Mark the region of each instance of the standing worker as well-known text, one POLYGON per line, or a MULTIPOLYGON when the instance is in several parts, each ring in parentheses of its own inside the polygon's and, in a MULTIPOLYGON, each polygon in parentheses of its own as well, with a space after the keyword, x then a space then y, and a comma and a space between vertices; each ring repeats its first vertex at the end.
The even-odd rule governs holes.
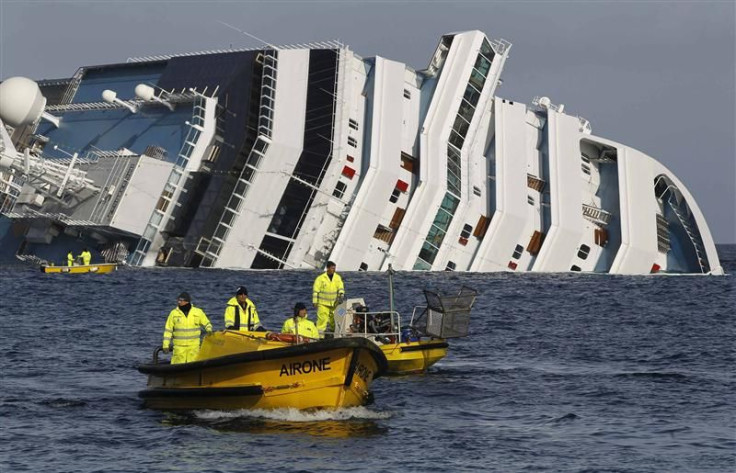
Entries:
POLYGON ((297 303, 294 308, 294 315, 286 320, 283 325, 281 332, 284 333, 297 335, 297 341, 299 336, 307 337, 316 339, 320 337, 319 332, 314 323, 307 318, 307 313, 306 306, 302 303, 297 303))
POLYGON ((328 261, 326 264, 326 271, 315 279, 313 287, 313 305, 317 311, 317 327, 321 336, 326 331, 334 332, 334 311, 337 305, 341 303, 344 298, 345 293, 343 281, 339 275, 335 272, 336 266, 334 262, 328 261))
POLYGON ((74 257, 72 251, 70 250, 67 255, 67 266, 73 266, 74 264, 74 257))
POLYGON ((83 265, 89 265, 91 261, 91 254, 86 247, 85 247, 79 257, 81 260, 83 265))
POLYGON ((166 322, 162 346, 165 353, 169 353, 169 348, 173 337, 173 353, 170 364, 186 363, 196 359, 200 346, 200 333, 203 328, 208 335, 212 333, 212 326, 203 310, 192 305, 190 295, 186 292, 182 292, 177 299, 177 307, 170 312, 166 322))
POLYGON ((225 329, 244 331, 258 331, 263 330, 255 304, 248 297, 248 292, 245 286, 239 286, 236 291, 236 295, 229 300, 224 314, 225 329))

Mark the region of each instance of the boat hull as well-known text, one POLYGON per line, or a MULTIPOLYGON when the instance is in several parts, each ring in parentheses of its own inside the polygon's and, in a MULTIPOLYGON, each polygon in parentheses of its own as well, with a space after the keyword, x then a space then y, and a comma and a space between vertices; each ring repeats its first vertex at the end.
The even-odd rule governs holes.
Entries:
POLYGON ((89 273, 106 274, 116 270, 118 265, 115 263, 104 263, 100 264, 83 265, 71 266, 50 266, 42 265, 40 268, 42 272, 50 274, 56 274, 63 273, 76 274, 89 273))
POLYGON ((449 346, 445 340, 425 340, 427 341, 409 342, 405 342, 397 344, 388 344, 379 346, 388 360, 388 365, 387 374, 409 374, 425 372, 428 368, 447 355, 447 351, 449 346))
MULTIPOLYGON (((369 388, 373 380, 385 372, 386 366, 385 355, 373 344, 365 340, 334 339, 295 345, 261 340, 246 340, 243 347, 257 343, 260 349, 237 353, 203 359, 185 364, 155 364, 139 366, 139 371, 149 375, 147 388, 139 393, 146 407, 168 410, 211 409, 274 409, 279 408, 322 409, 365 405, 370 398, 369 388)), ((217 347, 232 346, 236 333, 220 332, 206 337, 200 357, 217 352, 217 347)))

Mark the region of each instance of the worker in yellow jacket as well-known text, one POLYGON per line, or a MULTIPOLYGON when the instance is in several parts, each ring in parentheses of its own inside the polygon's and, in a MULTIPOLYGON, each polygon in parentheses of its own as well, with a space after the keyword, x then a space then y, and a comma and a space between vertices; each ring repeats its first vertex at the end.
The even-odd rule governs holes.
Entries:
POLYGON ((255 304, 248 297, 247 287, 241 286, 236 289, 236 295, 229 300, 226 307, 224 315, 225 329, 244 331, 258 331, 263 330, 255 304))
POLYGON ((69 251, 67 255, 67 266, 73 266, 74 264, 74 257, 72 251, 69 251))
POLYGON ((326 271, 315 279, 313 287, 313 305, 317 311, 317 327, 321 335, 326 331, 334 332, 334 311, 337 305, 341 303, 344 298, 345 293, 343 281, 340 276, 336 272, 336 264, 329 260, 326 264, 326 271))
POLYGON ((89 265, 91 262, 91 254, 88 250, 87 248, 84 248, 82 252, 78 257, 81 261, 83 265, 89 265))
POLYGON ((281 332, 289 334, 295 334, 306 337, 318 339, 320 335, 318 330, 314 323, 307 318, 307 313, 306 306, 302 303, 297 303, 294 308, 294 315, 286 320, 283 325, 281 332))
POLYGON ((171 311, 167 319, 163 336, 163 351, 167 354, 173 337, 173 354, 171 360, 171 364, 185 363, 195 360, 199 351, 201 329, 205 330, 208 335, 212 333, 212 326, 203 310, 192 305, 190 295, 186 292, 182 292, 177 299, 177 307, 171 311))

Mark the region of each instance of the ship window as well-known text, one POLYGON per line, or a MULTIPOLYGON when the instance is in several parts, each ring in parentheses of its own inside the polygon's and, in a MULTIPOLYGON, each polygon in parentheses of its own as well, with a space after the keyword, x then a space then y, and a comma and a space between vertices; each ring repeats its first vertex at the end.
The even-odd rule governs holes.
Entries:
POLYGON ((571 271, 580 272, 581 270, 580 266, 574 265, 570 268, 571 271))
POLYGON ((244 195, 246 190, 247 190, 248 184, 247 182, 241 179, 240 178, 237 182, 235 189, 233 193, 234 194, 239 196, 243 196, 244 195))
POLYGON ((469 127, 469 123, 461 116, 457 115, 453 126, 453 130, 457 131, 461 136, 466 136, 469 127))
POLYGON ((470 235, 473 229, 472 225, 465 224, 462 231, 461 232, 460 237, 465 239, 469 238, 470 235))
POLYGON ((418 258, 413 267, 413 270, 431 270, 431 264, 428 263, 420 258, 418 258))
POLYGON ((581 167, 583 173, 590 176, 591 172, 589 165, 585 164, 582 164, 581 167))
POLYGON ((477 196, 481 196, 481 189, 479 187, 475 186, 473 186, 473 194, 477 196))
POLYGON ((480 96, 480 92, 474 87, 470 84, 468 84, 465 91, 464 95, 464 99, 470 104, 475 106, 478 102, 480 96))
POLYGON ((368 266, 365 262, 361 262, 359 269, 359 271, 366 271, 368 270, 368 266))
POLYGON ((233 222, 235 217, 235 213, 231 210, 225 210, 222 215, 221 222, 226 225, 231 226, 233 222))
POLYGON ((588 256, 590 249, 591 248, 587 245, 583 244, 584 245, 581 245, 577 254, 579 258, 585 260, 588 256))
POLYGON ((390 243, 393 237, 393 230, 384 226, 379 224, 375 230, 373 238, 389 243, 390 243))
POLYGON ((409 99, 411 99, 411 92, 409 90, 405 89, 404 88, 403 93, 404 98, 409 99))
POLYGON ((342 182, 337 182, 336 186, 333 192, 333 196, 337 197, 338 199, 342 198, 347 188, 346 184, 342 182))
POLYGON ((162 196, 159 200, 156 206, 156 209, 162 212, 166 212, 167 209, 170 202, 168 199, 162 196))
POLYGON ((532 196, 528 196, 528 202, 530 205, 534 205, 535 203, 534 197, 532 196))
POLYGON ((459 149, 463 149, 462 148, 464 141, 464 137, 459 134, 454 130, 450 133, 450 137, 449 142, 459 149))
POLYGON ((455 263, 452 261, 448 261, 447 265, 445 269, 447 271, 454 271, 456 268, 456 263, 455 263))
POLYGON ((352 119, 349 119, 349 127, 352 129, 357 131, 359 127, 358 124, 358 122, 352 119))
POLYGON ((228 231, 228 227, 224 225, 220 225, 219 227, 218 225, 216 232, 214 233, 214 237, 219 239, 224 240, 227 238, 228 231))
POLYGON ((522 246, 517 244, 515 248, 514 252, 512 256, 515 259, 519 259, 522 254, 524 248, 522 246))
POLYGON ((357 141, 356 139, 352 137, 348 137, 348 139, 347 140, 349 145, 353 147, 357 147, 357 141))
POLYGON ((485 82, 486 77, 482 74, 475 68, 471 70, 471 75, 469 81, 472 84, 479 90, 482 90, 485 82))
POLYGON ((397 188, 395 188, 389 200, 392 203, 396 203, 401 193, 401 190, 397 188))
POLYGON ((590 163, 590 159, 584 154, 581 154, 581 160, 586 163, 590 163))
POLYGON ((402 168, 412 173, 415 173, 415 169, 417 168, 416 163, 414 157, 406 153, 402 152, 401 155, 401 168, 402 168))
POLYGON ((428 242, 425 242, 422 247, 419 254, 419 259, 423 260, 431 265, 434 261, 435 258, 439 250, 428 242))
POLYGON ((458 113, 461 117, 462 116, 469 124, 472 120, 475 109, 475 106, 471 103, 463 99, 459 108, 458 113))
POLYGON ((484 77, 487 77, 488 73, 490 69, 491 63, 488 59, 480 55, 477 56, 476 62, 474 66, 484 77))
POLYGON ((246 181, 250 183, 254 173, 254 169, 250 166, 246 166, 243 170, 241 178, 246 181))

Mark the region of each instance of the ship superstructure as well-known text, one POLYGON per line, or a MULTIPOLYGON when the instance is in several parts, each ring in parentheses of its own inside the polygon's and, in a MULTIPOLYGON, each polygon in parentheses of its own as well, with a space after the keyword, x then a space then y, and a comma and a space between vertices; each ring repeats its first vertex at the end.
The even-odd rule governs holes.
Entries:
POLYGON ((528 105, 498 97, 497 87, 512 44, 471 31, 442 36, 426 69, 418 70, 382 57, 362 58, 345 45, 335 42, 240 51, 212 52, 134 59, 126 63, 80 68, 71 79, 38 82, 45 107, 31 90, 32 112, 18 111, 1 97, 0 209, 9 222, 4 239, 20 257, 55 258, 72 240, 87 242, 110 261, 125 260, 132 265, 270 269, 322 267, 329 258, 343 270, 414 270, 584 272, 647 274, 653 272, 723 274, 710 232, 694 199, 680 181, 656 160, 630 147, 593 135, 590 123, 541 96, 528 105), (41 120, 41 109, 51 121, 41 120))

